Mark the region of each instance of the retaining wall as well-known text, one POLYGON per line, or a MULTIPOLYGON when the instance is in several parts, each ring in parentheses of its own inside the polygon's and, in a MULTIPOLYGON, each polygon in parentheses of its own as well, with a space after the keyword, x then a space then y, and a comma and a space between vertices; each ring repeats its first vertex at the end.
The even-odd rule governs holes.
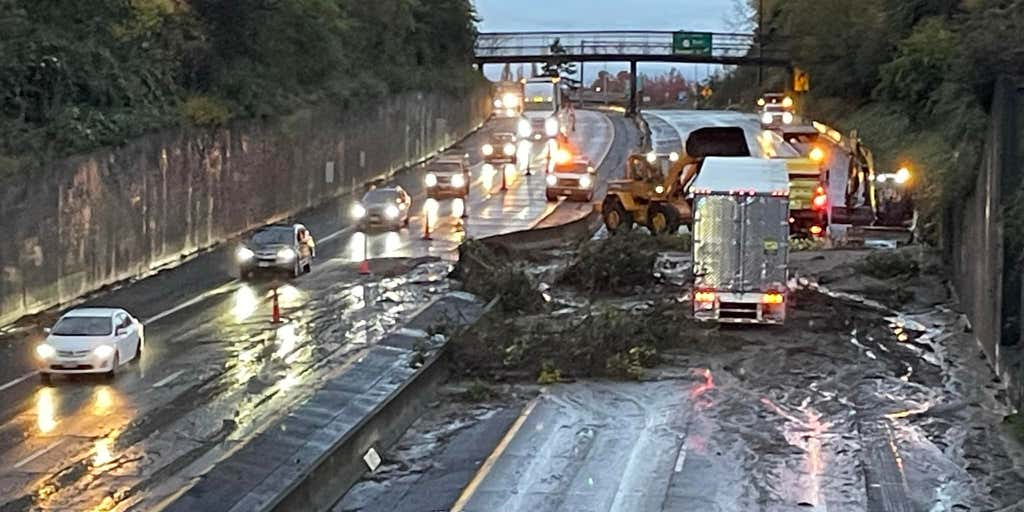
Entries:
POLYGON ((0 183, 0 230, 7 242, 0 245, 0 325, 76 298, 107 285, 146 274, 261 225, 287 217, 347 191, 372 178, 397 170, 454 142, 482 123, 489 114, 489 90, 482 88, 464 97, 427 93, 406 93, 359 109, 307 111, 272 121, 240 122, 218 130, 180 129, 153 134, 119 147, 54 162, 43 169, 27 170, 0 183))
POLYGON ((1024 334, 1021 330, 1023 289, 1020 270, 1015 263, 1019 255, 1007 253, 1004 231, 1005 223, 1003 212, 1015 198, 1015 192, 1020 188, 1024 171, 1024 141, 1020 140, 1024 130, 1024 87, 1007 78, 997 85, 991 108, 991 120, 981 168, 971 189, 963 192, 962 200, 944 212, 942 228, 944 254, 952 266, 954 283, 961 305, 971 322, 973 336, 1008 387, 1012 398, 1019 407, 1024 405, 1024 334))

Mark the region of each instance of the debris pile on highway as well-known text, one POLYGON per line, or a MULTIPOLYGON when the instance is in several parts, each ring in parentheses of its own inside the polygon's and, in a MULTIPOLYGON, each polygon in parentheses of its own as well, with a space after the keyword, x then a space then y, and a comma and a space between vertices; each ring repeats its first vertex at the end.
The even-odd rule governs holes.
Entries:
POLYGON ((499 246, 476 240, 468 240, 459 247, 459 261, 450 277, 461 281, 463 290, 476 295, 486 301, 497 300, 498 309, 504 312, 537 312, 543 307, 544 300, 530 276, 525 269, 525 263, 514 253, 499 246))
POLYGON ((652 285, 656 280, 651 271, 659 254, 667 252, 689 252, 691 243, 689 237, 675 236, 667 236, 653 237, 638 230, 634 230, 623 234, 607 238, 587 241, 581 245, 575 257, 562 276, 562 282, 588 292, 620 292, 630 290, 634 287, 652 285))

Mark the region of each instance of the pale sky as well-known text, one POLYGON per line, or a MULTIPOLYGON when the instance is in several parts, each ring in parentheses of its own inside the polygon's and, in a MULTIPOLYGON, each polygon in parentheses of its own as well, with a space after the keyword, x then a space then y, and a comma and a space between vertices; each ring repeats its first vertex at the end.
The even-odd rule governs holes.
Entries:
MULTIPOLYGON (((544 31, 567 30, 642 30, 673 31, 677 30, 731 32, 744 31, 738 24, 738 8, 745 0, 474 0, 481 21, 478 28, 482 32, 544 31)), ((701 79, 715 70, 710 65, 675 65, 689 79, 701 79)), ((593 79, 600 70, 607 70, 614 73, 629 66, 614 63, 604 64, 590 63, 585 68, 588 81, 593 79)), ((671 66, 659 64, 640 64, 639 73, 657 74, 666 72, 671 66)), ((488 76, 500 71, 496 66, 488 67, 488 76)))

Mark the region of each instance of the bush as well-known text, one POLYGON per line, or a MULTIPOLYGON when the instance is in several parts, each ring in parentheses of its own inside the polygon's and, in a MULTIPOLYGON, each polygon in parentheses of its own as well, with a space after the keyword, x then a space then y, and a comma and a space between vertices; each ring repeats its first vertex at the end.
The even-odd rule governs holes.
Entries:
POLYGON ((633 286, 646 286, 654 283, 653 269, 658 253, 670 251, 687 252, 691 250, 692 240, 687 236, 670 236, 653 237, 641 231, 636 230, 604 239, 584 242, 580 248, 576 257, 563 275, 561 281, 588 291, 606 292, 633 286))
POLYGON ((225 125, 231 118, 231 113, 229 108, 217 99, 209 96, 202 95, 190 97, 182 106, 182 113, 186 120, 191 124, 196 126, 211 127, 220 127, 225 125))

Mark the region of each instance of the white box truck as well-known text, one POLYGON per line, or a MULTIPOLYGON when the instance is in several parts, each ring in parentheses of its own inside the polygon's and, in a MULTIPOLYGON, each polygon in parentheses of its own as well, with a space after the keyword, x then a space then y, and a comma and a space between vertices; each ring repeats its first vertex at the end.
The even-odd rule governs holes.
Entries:
POLYGON ((704 161, 700 172, 690 190, 693 196, 693 259, 694 285, 692 302, 695 319, 725 323, 781 324, 785 321, 788 298, 789 182, 785 163, 778 160, 742 157, 708 157, 704 161))

